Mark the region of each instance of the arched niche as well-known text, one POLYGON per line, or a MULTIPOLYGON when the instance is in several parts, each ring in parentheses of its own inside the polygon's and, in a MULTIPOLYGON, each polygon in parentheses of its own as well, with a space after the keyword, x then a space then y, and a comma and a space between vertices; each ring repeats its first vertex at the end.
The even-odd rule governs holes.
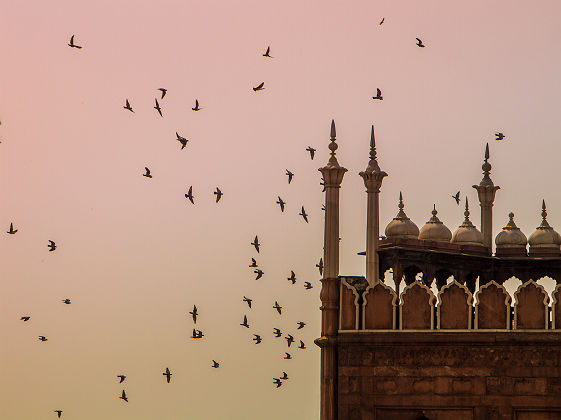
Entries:
POLYGON ((552 294, 552 329, 561 330, 561 283, 557 285, 552 294))
POLYGON ((514 295, 515 302, 514 311, 514 329, 548 329, 548 308, 549 298, 543 286, 537 284, 534 280, 530 279, 518 288, 514 295))
POLYGON ((396 307, 397 295, 392 288, 380 282, 376 282, 373 286, 369 286, 366 290, 363 296, 363 325, 365 329, 396 329, 396 307))
POLYGON ((467 287, 455 281, 441 288, 438 297, 439 302, 437 308, 437 327, 440 329, 471 329, 472 325, 472 318, 471 314, 473 301, 473 296, 467 287))
POLYGON ((435 296, 429 288, 421 282, 416 281, 406 286, 401 295, 400 314, 399 321, 400 325, 400 329, 432 329, 434 325, 434 312, 435 296))
POLYGON ((358 303, 359 295, 356 289, 343 278, 340 281, 340 294, 339 325, 339 329, 344 330, 354 330, 358 329, 358 303))
POLYGON ((511 305, 512 299, 504 286, 499 284, 493 280, 480 287, 476 294, 475 315, 475 329, 510 329, 511 323, 510 314, 511 316, 511 305))

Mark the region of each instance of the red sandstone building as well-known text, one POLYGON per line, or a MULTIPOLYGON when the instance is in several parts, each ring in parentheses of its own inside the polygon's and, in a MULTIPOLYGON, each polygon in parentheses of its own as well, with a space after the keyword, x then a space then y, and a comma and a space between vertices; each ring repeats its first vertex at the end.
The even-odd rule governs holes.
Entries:
POLYGON ((339 275, 339 189, 346 171, 336 160, 335 126, 332 122, 329 163, 321 170, 326 190, 324 252, 324 268, 321 293, 322 332, 316 343, 321 349, 321 420, 449 420, 487 419, 492 420, 561 420, 561 237, 548 223, 545 202, 542 206, 542 223, 527 239, 516 225, 512 212, 507 224, 495 238, 496 252, 492 254, 492 207, 498 187, 491 180, 488 148, 486 149, 482 181, 473 187, 477 190, 481 209, 481 232, 472 224, 466 199, 463 224, 453 233, 438 219, 436 209, 428 222, 420 229, 406 216, 401 195, 398 214, 386 228, 384 238, 379 240, 379 193, 385 173, 378 165, 372 128, 370 159, 367 168, 361 173, 367 193, 366 277, 339 275), (536 281, 545 276, 555 279, 557 286, 550 297, 536 281), (513 275, 523 283, 511 297, 502 284, 513 275), (390 269, 393 274, 394 289, 384 283, 384 273, 390 269), (438 292, 436 296, 431 289, 434 283, 438 292))

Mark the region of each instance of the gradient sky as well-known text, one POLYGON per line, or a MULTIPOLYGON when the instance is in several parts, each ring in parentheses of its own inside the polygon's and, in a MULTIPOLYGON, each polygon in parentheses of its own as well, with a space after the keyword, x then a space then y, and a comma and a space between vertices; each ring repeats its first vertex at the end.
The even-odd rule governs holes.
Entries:
POLYGON ((473 202, 471 220, 479 227, 479 209, 473 184, 479 183, 485 142, 490 142, 492 178, 500 186, 494 208, 494 235, 506 224, 510 210, 527 237, 539 225, 542 197, 547 201, 550 225, 561 231, 561 197, 559 190, 561 67, 559 1, 525 2, 355 1, 113 1, 12 2, 3 5, 0 20, 1 77, 0 82, 0 226, 6 231, 11 221, 20 232, 0 237, 0 417, 15 420, 56 418, 55 409, 64 409, 63 419, 313 419, 319 416, 319 350, 313 343, 320 330, 319 275, 315 265, 322 254, 323 220, 319 167, 327 163, 330 120, 336 119, 340 164, 348 169, 341 190, 341 275, 365 275, 365 260, 355 254, 365 248, 366 194, 358 173, 367 166, 370 125, 375 123, 379 164, 389 175, 383 182, 380 207, 382 229, 396 215, 399 190, 403 191, 407 215, 421 227, 436 202, 441 220, 453 231, 463 220, 463 209, 449 196, 459 190, 473 202), (306 342, 307 350, 291 350, 294 360, 282 360, 287 341, 272 338, 273 326, 306 342), (189 339, 193 325, 187 314, 195 303, 204 340, 189 339), (258 282, 248 265, 254 256, 266 274, 258 282), (169 92, 161 102, 164 119, 152 108, 162 86, 169 92), (285 370, 290 378, 277 390, 271 381, 285 370), (263 245, 258 256, 249 244, 257 233, 263 245), (175 139, 176 131, 190 140, 184 151, 175 139), (196 203, 193 207, 183 195, 193 185, 196 203), (297 213, 304 204, 311 222, 307 225, 297 213), (217 205, 212 192, 218 185, 225 195, 217 205), (275 203, 278 194, 288 203, 283 214, 275 203), (305 150, 309 144, 319 150, 313 162, 305 150), (161 374, 167 366, 174 373, 170 385, 161 374), (272 307, 276 299, 285 309, 280 317, 272 307), (72 33, 81 51, 66 46, 72 33), (504 142, 493 141, 496 130, 506 133, 504 142), (298 278, 294 287, 286 279, 292 269, 298 278), (123 388, 128 392, 129 404, 117 399, 123 388), (264 336, 260 346, 251 341, 253 332, 264 336), (251 310, 242 301, 243 294, 255 300, 251 310), (258 93, 250 89, 264 80, 266 89, 258 93), (55 240, 59 248, 50 254, 47 240, 55 240), (142 177, 144 166, 151 167, 153 179, 142 177), (247 313, 251 330, 238 326, 247 313), (379 86, 385 100, 371 100, 379 86), (128 97, 135 114, 121 108, 128 97), (127 381, 119 386, 116 374, 127 374, 127 381), (197 97, 203 111, 190 111, 197 97), (261 57, 269 44, 273 60, 261 57), (285 168, 296 174, 288 186, 285 168), (414 45, 417 36, 427 45, 422 49, 414 45), (222 363, 219 369, 210 368, 212 358, 222 363), (315 288, 304 291, 304 281, 310 281, 315 288), (32 316, 28 323, 18 320, 23 314, 32 316), (297 332, 298 320, 308 324, 297 332))

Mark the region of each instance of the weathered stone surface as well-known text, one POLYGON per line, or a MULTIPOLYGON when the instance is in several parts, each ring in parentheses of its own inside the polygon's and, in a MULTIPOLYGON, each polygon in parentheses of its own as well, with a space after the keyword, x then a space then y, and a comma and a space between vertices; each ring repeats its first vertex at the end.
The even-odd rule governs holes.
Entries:
POLYGON ((515 329, 548 329, 547 323, 546 314, 549 299, 547 293, 541 285, 538 285, 534 280, 530 280, 519 287, 515 295, 515 329))
POLYGON ((443 329, 471 329, 471 311, 473 299, 471 294, 467 288, 454 280, 454 281, 441 289, 439 293, 439 302, 437 314, 438 318, 438 328, 443 329))
POLYGON ((357 297, 351 286, 349 286, 345 280, 341 280, 341 291, 340 296, 341 300, 340 309, 340 329, 347 330, 353 330, 358 328, 357 323, 357 310, 356 301, 357 297))
POLYGON ((379 282, 369 289, 367 291, 364 296, 364 312, 365 314, 364 329, 395 329, 395 316, 397 296, 393 290, 384 284, 379 282))
POLYGON ((505 288, 493 281, 491 281, 479 289, 476 295, 476 307, 475 305, 476 318, 475 329, 510 329, 510 312, 511 298, 505 288))
POLYGON ((417 330, 424 329, 433 329, 433 320, 435 296, 427 286, 417 281, 415 281, 406 287, 401 295, 402 304, 400 306, 400 323, 401 329, 413 329, 417 330))
POLYGON ((556 287, 552 295, 552 319, 553 323, 552 328, 557 329, 561 329, 561 283, 556 286, 556 287))

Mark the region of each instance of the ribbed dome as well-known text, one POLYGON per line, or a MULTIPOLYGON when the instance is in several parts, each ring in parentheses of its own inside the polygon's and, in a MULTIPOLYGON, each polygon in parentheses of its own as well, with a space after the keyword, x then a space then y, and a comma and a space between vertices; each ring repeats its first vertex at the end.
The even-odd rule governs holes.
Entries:
POLYGON ((526 248, 527 242, 527 238, 516 225, 514 221, 514 213, 510 212, 509 215, 509 221, 502 231, 496 236, 495 241, 496 246, 500 248, 526 248))
POLYGON ((483 245, 483 236, 481 232, 475 227, 469 219, 469 210, 467 196, 466 199, 466 209, 464 213, 465 219, 461 226, 452 234, 451 242, 460 244, 471 245, 483 245))
POLYGON ((389 238, 412 238, 417 239, 419 234, 419 230, 415 223, 410 220, 406 215, 403 210, 404 206, 402 197, 402 193, 400 192, 398 208, 400 209, 397 215, 387 226, 385 230, 385 235, 389 238))
POLYGON ((418 238, 424 240, 441 241, 446 242, 450 242, 452 235, 451 231, 441 222, 437 216, 437 211, 434 205, 432 213, 432 216, 420 230, 418 238))
POLYGON ((530 247, 535 248, 554 248, 559 249, 561 242, 561 237, 548 223, 546 219, 547 214, 546 210, 545 201, 542 201, 542 221, 539 227, 530 235, 529 240, 530 247))

